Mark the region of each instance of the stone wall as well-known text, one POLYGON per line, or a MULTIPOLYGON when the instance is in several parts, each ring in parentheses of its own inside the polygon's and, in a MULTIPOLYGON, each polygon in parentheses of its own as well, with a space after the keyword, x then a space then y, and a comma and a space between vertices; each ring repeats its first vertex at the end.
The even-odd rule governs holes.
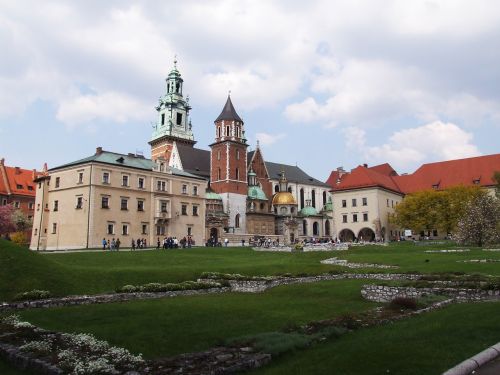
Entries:
POLYGON ((500 290, 485 290, 479 289, 457 288, 436 287, 432 288, 399 287, 397 286, 384 286, 369 284, 371 285, 364 285, 361 290, 362 297, 368 300, 378 302, 389 302, 397 297, 412 298, 418 298, 430 295, 442 295, 451 297, 459 301, 466 302, 470 302, 488 300, 496 300, 500 299, 500 290))

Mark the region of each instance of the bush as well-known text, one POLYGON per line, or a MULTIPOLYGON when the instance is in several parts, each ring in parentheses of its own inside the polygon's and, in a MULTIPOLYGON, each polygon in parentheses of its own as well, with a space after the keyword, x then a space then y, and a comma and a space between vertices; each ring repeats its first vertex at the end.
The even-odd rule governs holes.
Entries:
POLYGON ((130 285, 126 285, 122 287, 116 289, 116 293, 126 293, 143 292, 154 293, 171 291, 188 290, 194 290, 216 288, 220 288, 224 286, 228 286, 228 283, 226 281, 225 283, 212 281, 206 282, 187 281, 180 283, 168 283, 164 284, 158 283, 150 283, 138 286, 130 285))
POLYGON ((417 303, 416 299, 412 298, 402 297, 397 297, 390 301, 389 307, 390 309, 397 310, 403 309, 406 310, 413 310, 417 309, 417 303))
POLYGON ((33 290, 25 292, 16 294, 13 299, 19 301, 26 300, 35 300, 46 299, 51 297, 51 293, 49 291, 41 290, 33 290))
POLYGON ((23 232, 16 232, 9 236, 11 237, 12 242, 18 245, 25 245, 28 243, 28 239, 25 233, 23 232))

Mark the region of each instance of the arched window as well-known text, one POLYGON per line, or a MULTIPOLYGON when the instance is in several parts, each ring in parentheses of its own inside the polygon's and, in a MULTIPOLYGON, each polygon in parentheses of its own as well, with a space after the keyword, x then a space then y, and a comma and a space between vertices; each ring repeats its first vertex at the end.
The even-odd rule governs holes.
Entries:
POLYGON ((221 170, 219 167, 217 170, 217 179, 220 180, 221 178, 221 170))
POLYGON ((275 190, 275 193, 279 192, 279 185, 275 185, 274 192, 275 190))
POLYGON ((221 136, 221 128, 219 125, 217 128, 217 137, 220 138, 221 136))
POLYGON ((315 209, 316 205, 315 191, 314 188, 311 192, 312 203, 312 207, 314 207, 315 209))
POLYGON ((226 136, 229 136, 230 134, 230 126, 226 126, 226 136))
POLYGON ((323 191, 323 206, 326 205, 327 201, 327 195, 326 191, 323 191))
POLYGON ((176 86, 176 92, 179 93, 180 91, 180 83, 177 83, 176 86))
POLYGON ((314 222, 313 225, 313 234, 314 236, 318 236, 319 234, 319 226, 318 222, 314 222))
POLYGON ((260 210, 264 210, 265 208, 265 204, 264 203, 260 203, 260 210))
POLYGON ((240 151, 238 148, 236 151, 236 159, 239 160, 240 158, 240 151))
POLYGON ((235 228, 239 228, 240 226, 240 214, 237 214, 235 217, 235 228))
POLYGON ((303 235, 306 236, 307 236, 307 221, 305 220, 303 220, 303 235))
POLYGON ((300 208, 303 208, 304 206, 304 190, 302 187, 300 190, 300 208))
POLYGON ((330 236, 330 222, 327 220, 325 223, 325 236, 330 236))

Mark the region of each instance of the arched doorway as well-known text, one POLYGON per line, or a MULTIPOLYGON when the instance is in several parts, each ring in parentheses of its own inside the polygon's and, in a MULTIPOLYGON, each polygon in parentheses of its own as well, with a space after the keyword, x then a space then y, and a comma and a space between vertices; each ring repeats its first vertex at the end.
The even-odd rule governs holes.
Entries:
POLYGON ((375 234, 373 230, 369 228, 365 227, 360 230, 358 234, 358 240, 360 241, 371 242, 375 240, 375 234))
POLYGON ((350 242, 354 241, 355 236, 353 232, 349 229, 342 229, 339 234, 339 238, 341 242, 350 242))
POLYGON ((218 229, 216 228, 211 228, 210 231, 210 240, 212 241, 212 245, 215 246, 218 242, 218 229))
POLYGON ((315 236, 319 236, 319 226, 318 222, 314 222, 313 225, 313 235, 315 236))
POLYGON ((330 224, 329 220, 326 220, 325 225, 325 236, 330 236, 330 224))

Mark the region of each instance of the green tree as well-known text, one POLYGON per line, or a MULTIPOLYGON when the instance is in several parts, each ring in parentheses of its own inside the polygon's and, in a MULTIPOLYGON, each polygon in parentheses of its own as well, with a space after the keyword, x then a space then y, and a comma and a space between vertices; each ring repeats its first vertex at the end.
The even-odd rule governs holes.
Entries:
POLYGON ((500 197, 500 171, 495 171, 492 177, 493 181, 496 182, 496 188, 495 186, 496 194, 496 195, 499 199, 500 197))
POLYGON ((405 198, 400 204, 396 206, 391 222, 396 224, 405 229, 411 229, 416 232, 429 231, 437 229, 446 233, 451 233, 456 227, 459 219, 463 214, 467 204, 478 196, 487 194, 486 192, 478 187, 474 186, 470 187, 459 186, 440 191, 432 190, 423 191, 408 195, 405 198))
POLYGON ((484 194, 478 196, 468 203, 463 215, 460 219, 453 237, 460 244, 474 245, 481 246, 500 242, 500 200, 488 194, 484 194))

